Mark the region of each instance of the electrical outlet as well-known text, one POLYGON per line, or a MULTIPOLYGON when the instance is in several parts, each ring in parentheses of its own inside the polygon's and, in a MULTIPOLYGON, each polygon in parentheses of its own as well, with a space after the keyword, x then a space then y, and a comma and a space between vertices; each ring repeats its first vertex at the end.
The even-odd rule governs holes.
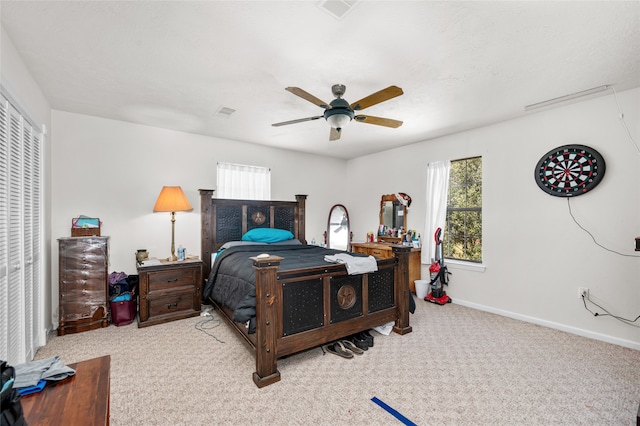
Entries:
POLYGON ((585 297, 583 298, 588 298, 589 296, 589 289, 585 287, 579 287, 578 290, 578 295, 580 298, 585 297))

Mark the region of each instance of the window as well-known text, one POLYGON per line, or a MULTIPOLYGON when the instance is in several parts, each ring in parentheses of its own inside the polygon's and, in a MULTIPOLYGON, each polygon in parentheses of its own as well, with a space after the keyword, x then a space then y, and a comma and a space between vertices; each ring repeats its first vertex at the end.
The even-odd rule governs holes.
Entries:
POLYGON ((271 196, 270 191, 270 169, 264 167, 236 164, 219 162, 217 165, 217 198, 224 198, 258 200, 270 200, 271 196))
POLYGON ((475 157, 466 159, 451 161, 445 229, 443 239, 443 255, 446 258, 482 263, 482 157, 475 157))

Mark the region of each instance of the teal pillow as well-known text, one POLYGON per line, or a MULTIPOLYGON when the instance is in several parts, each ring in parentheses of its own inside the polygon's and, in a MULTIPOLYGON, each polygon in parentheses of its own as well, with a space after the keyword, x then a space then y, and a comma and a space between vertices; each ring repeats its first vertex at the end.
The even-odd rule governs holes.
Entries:
POLYGON ((242 237, 242 241, 248 241, 266 243, 272 243, 284 241, 293 239, 294 235, 290 231, 281 229, 271 228, 255 228, 245 233, 242 237))

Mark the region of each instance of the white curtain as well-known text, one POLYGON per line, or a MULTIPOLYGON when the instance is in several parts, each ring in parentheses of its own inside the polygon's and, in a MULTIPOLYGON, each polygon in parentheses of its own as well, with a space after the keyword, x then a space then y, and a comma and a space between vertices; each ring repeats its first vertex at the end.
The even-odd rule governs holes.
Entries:
POLYGON ((217 198, 225 198, 255 200, 270 200, 271 196, 270 191, 270 169, 263 167, 219 162, 217 165, 217 189, 216 194, 217 198))
POLYGON ((435 257, 435 241, 434 236, 435 232, 438 227, 442 228, 444 233, 446 217, 448 186, 449 186, 450 160, 427 163, 426 195, 425 228, 422 240, 423 245, 421 255, 423 264, 430 264, 435 257))

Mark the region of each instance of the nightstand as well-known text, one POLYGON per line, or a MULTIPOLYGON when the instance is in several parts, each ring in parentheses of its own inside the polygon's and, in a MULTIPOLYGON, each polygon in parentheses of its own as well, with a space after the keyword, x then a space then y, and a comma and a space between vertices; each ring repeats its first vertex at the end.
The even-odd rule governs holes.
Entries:
POLYGON ((139 304, 138 327, 144 327, 200 315, 201 308, 202 276, 202 262, 198 259, 188 259, 183 261, 171 261, 161 260, 137 266, 139 277, 139 304))

